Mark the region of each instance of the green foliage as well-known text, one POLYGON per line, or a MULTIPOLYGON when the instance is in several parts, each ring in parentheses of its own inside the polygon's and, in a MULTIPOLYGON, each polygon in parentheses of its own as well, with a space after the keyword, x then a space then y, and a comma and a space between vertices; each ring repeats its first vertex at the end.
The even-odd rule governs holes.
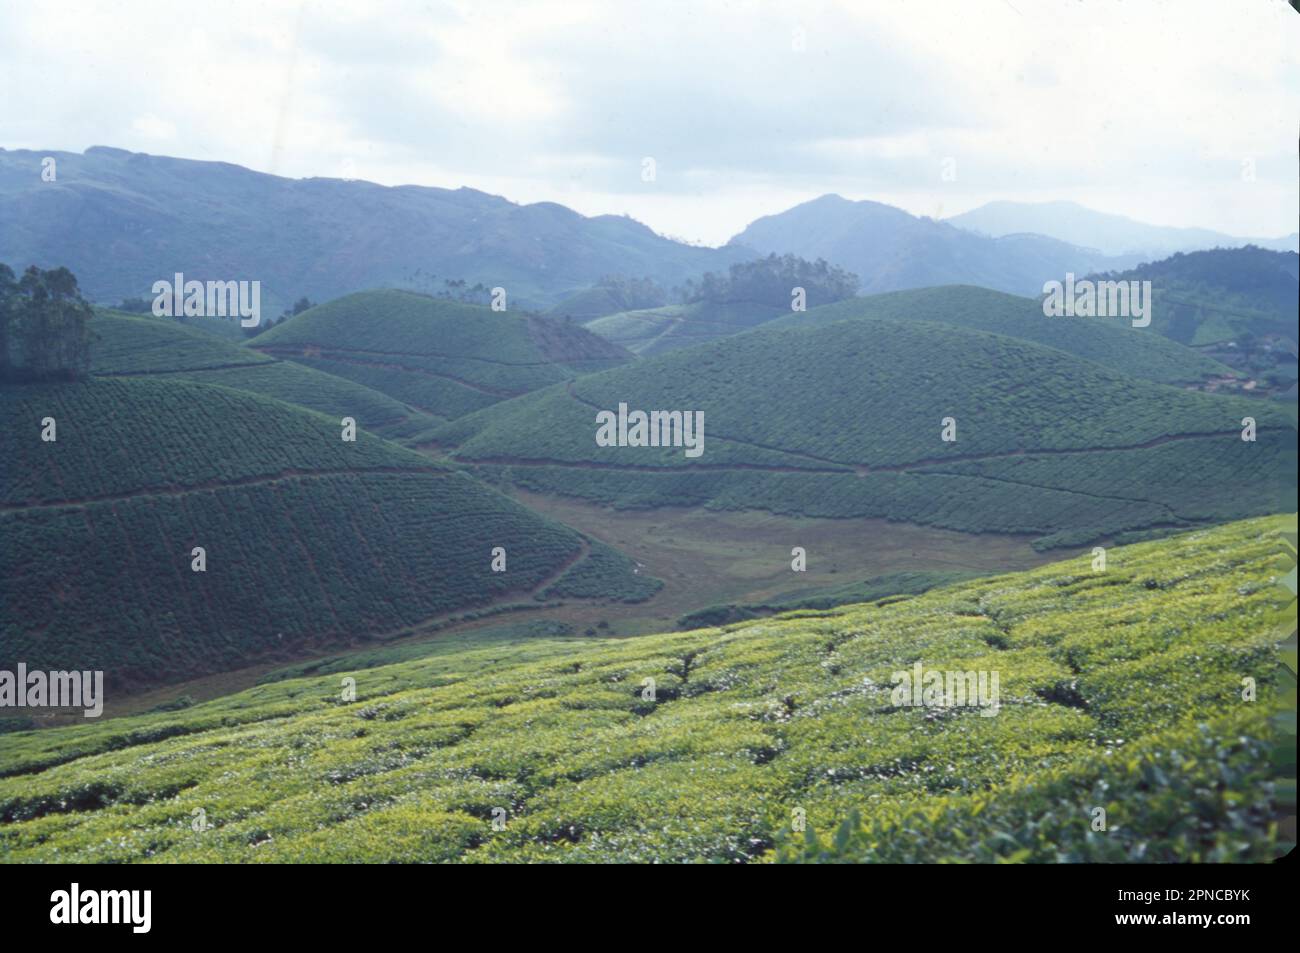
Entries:
POLYGON ((515 662, 524 658, 547 657, 556 650, 552 641, 573 635, 573 627, 567 623, 551 620, 530 620, 489 625, 464 631, 448 633, 416 641, 406 640, 377 647, 314 659, 277 669, 260 679, 263 684, 316 675, 354 672, 416 659, 451 656, 488 645, 495 647, 498 660, 505 656, 515 662), (534 650, 531 643, 542 640, 544 647, 540 652, 534 650))
MULTIPOLYGON (((251 660, 388 633, 506 599, 531 600, 534 588, 554 584, 562 571, 581 573, 582 538, 468 478, 365 431, 344 443, 338 421, 228 388, 153 378, 115 378, 76 383, 0 387, 0 443, 5 447, 0 492, 0 666, 22 660, 36 668, 102 669, 112 681, 173 679, 249 665, 251 660), (490 571, 490 549, 497 544, 509 549, 509 573, 490 571), (57 419, 58 440, 40 440, 40 421, 48 415, 57 419), (206 572, 191 572, 192 547, 206 550, 206 572)), ((637 598, 647 582, 606 559, 593 569, 602 596, 637 598)))
POLYGON ((597 598, 614 596, 627 603, 642 602, 650 598, 662 588, 662 582, 643 573, 640 565, 616 549, 598 541, 591 540, 587 557, 570 569, 540 595, 547 598, 597 598))
POLYGON ((112 310, 99 309, 96 313, 95 327, 96 339, 90 372, 98 376, 138 375, 275 364, 274 358, 235 345, 193 328, 175 318, 157 318, 150 315, 131 315, 112 310))
POLYGON ((82 296, 73 273, 64 267, 46 270, 31 265, 19 279, 8 265, 0 262, 0 381, 74 380, 85 375, 90 361, 90 332, 86 322, 94 315, 92 309, 82 296))
POLYGON ((97 376, 152 376, 220 385, 267 396, 326 414, 336 420, 352 416, 361 427, 395 439, 407 428, 421 429, 439 420, 411 409, 387 395, 345 379, 295 363, 280 360, 224 341, 170 318, 135 317, 102 310, 96 316, 97 337, 91 370, 97 376))
POLYGON ((686 629, 725 625, 780 613, 802 610, 823 610, 846 604, 872 602, 888 597, 919 594, 937 586, 953 583, 978 575, 969 571, 901 571, 837 586, 808 588, 778 595, 761 603, 733 604, 707 607, 684 615, 677 620, 677 629, 686 629))
POLYGON ((873 806, 866 818, 854 810, 825 837, 809 827, 800 835, 782 836, 776 859, 787 863, 1202 863, 1271 862, 1281 854, 1274 823, 1274 776, 1267 763, 1268 737, 1262 737, 1259 719, 1243 713, 1160 733, 1122 750, 1105 750, 1048 771, 1022 775, 988 793, 965 796, 943 795, 873 806), (1106 830, 1090 828, 1095 807, 1106 811, 1106 830))
POLYGON ((787 312, 790 305, 774 306, 743 301, 729 302, 698 301, 690 304, 676 304, 648 310, 630 311, 613 314, 588 322, 586 328, 642 357, 646 357, 703 343, 747 331, 787 312))
POLYGON ((804 288, 806 305, 823 305, 853 296, 858 278, 820 260, 813 264, 790 255, 770 257, 732 266, 727 275, 705 274, 698 283, 689 281, 679 293, 685 303, 612 309, 586 324, 588 329, 640 356, 649 356, 694 345, 750 330, 791 311, 794 288, 804 288))
POLYGON ((851 297, 857 290, 858 277, 820 259, 810 262, 791 254, 769 256, 752 261, 732 264, 726 275, 706 273, 697 281, 688 280, 681 293, 685 302, 733 303, 746 302, 772 308, 787 308, 791 306, 793 289, 800 286, 806 291, 807 300, 819 305, 851 297))
POLYGON ((1294 411, 1276 403, 1200 393, 1138 379, 1058 350, 996 334, 920 322, 863 318, 808 328, 761 330, 594 374, 462 417, 433 432, 433 439, 479 472, 539 492, 569 495, 621 507, 702 506, 723 509, 762 509, 784 515, 886 518, 973 532, 1033 533, 1045 548, 1080 544, 1115 533, 1294 510, 1297 467, 1294 411), (705 412, 704 454, 692 460, 678 448, 598 447, 594 441, 596 410, 616 408, 621 401, 640 409, 693 409, 705 412), (1241 419, 1255 417, 1260 437, 1253 443, 1240 440, 1241 419), (957 441, 941 441, 941 420, 957 419, 957 441))
POLYGON ((635 278, 619 275, 604 276, 593 286, 566 297, 549 312, 553 315, 568 317, 582 323, 603 316, 628 311, 662 307, 668 303, 668 293, 651 278, 635 278))
POLYGON ((624 351, 569 322, 508 311, 502 312, 405 291, 376 291, 351 295, 313 308, 259 335, 251 345, 262 352, 296 361, 372 388, 437 417, 453 418, 508 398, 573 377, 575 373, 612 367, 628 359, 624 351))
POLYGON ((1095 277, 1104 280, 1151 280, 1157 306, 1152 313, 1152 327, 1175 340, 1190 343, 1213 343, 1203 335, 1195 342, 1202 321, 1218 320, 1227 334, 1277 334, 1297 340, 1297 291, 1296 254, 1270 251, 1251 246, 1237 248, 1178 253, 1166 259, 1137 266, 1129 271, 1103 274, 1095 277))
POLYGON ((1266 860, 1284 846, 1276 822, 1274 768, 1267 757, 1289 689, 1279 675, 1275 646, 1294 626, 1293 600, 1276 582, 1289 566, 1278 554, 1279 531, 1294 531, 1294 518, 1270 517, 1110 551, 1107 571, 1095 574, 1084 557, 1017 574, 975 579, 896 602, 624 640, 539 638, 466 644, 382 667, 354 669, 356 700, 343 697, 343 659, 328 663, 329 674, 278 681, 192 707, 57 729, 0 734, 0 852, 11 862, 652 861, 849 860, 853 861, 1266 860), (919 660, 929 669, 999 671, 1001 705, 993 718, 969 708, 900 708, 891 699, 891 674, 919 660), (1258 701, 1242 701, 1242 677, 1258 679, 1258 701), (1107 810, 1108 832, 1092 830, 1092 810, 1107 810), (201 807, 211 828, 195 832, 191 820, 201 807), (792 831, 796 811, 806 816, 809 834, 792 831), (504 830, 491 826, 497 808, 507 811, 504 830))
POLYGON ((1126 272, 1103 275, 1103 279, 1152 282, 1152 332, 1194 347, 1231 366, 1238 375, 1251 377, 1258 393, 1295 398, 1296 349, 1300 334, 1296 318, 1300 287, 1297 283, 1297 257, 1294 252, 1282 253, 1251 246, 1176 254, 1164 260, 1140 265, 1126 272))
POLYGON ((779 318, 771 327, 817 327, 845 320, 893 319, 934 322, 1010 336, 1055 348, 1134 377, 1169 384, 1199 383, 1217 375, 1232 375, 1232 369, 1189 348, 1180 346, 1150 329, 1132 328, 1128 318, 1049 318, 1044 316, 1041 301, 977 287, 946 286, 888 293, 847 300, 779 318))

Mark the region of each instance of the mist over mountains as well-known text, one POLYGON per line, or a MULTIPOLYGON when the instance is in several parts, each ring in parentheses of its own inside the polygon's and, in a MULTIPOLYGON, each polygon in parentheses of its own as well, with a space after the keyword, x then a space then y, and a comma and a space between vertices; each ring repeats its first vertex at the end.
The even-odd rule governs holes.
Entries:
POLYGON ((1184 228, 1154 225, 1119 215, 1100 212, 1069 201, 1034 203, 996 201, 945 219, 952 225, 996 238, 1021 233, 1033 233, 1096 249, 1108 255, 1139 255, 1147 259, 1163 258, 1175 253, 1219 247, 1230 248, 1251 244, 1272 251, 1300 251, 1300 233, 1274 238, 1242 238, 1205 228, 1184 228))
POLYGON ((1041 235, 1021 234, 995 238, 974 234, 943 222, 917 217, 894 207, 871 201, 851 201, 832 193, 775 215, 759 218, 731 240, 731 245, 752 247, 764 252, 792 253, 807 258, 824 258, 861 276, 860 292, 866 294, 946 284, 972 284, 1016 294, 1038 294, 1050 276, 1131 267, 1139 262, 1135 256, 1109 256, 1041 235))

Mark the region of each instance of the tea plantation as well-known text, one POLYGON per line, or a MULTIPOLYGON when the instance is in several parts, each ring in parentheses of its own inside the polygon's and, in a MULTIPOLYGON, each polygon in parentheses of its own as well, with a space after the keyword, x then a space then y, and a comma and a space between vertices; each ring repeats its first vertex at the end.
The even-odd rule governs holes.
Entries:
POLYGON ((817 327, 839 321, 879 318, 935 322, 1006 335, 1053 347, 1135 377, 1170 384, 1197 383, 1214 376, 1231 376, 1232 369, 1187 347, 1183 347, 1153 330, 1133 328, 1128 318, 1045 318, 1040 300, 971 286, 945 286, 887 293, 851 299, 784 316, 767 327, 817 327))
POLYGON ((591 331, 641 356, 649 356, 706 342, 747 330, 786 313, 786 310, 749 302, 702 302, 678 304, 651 309, 620 312, 593 319, 585 325, 591 331))
POLYGON ((580 535, 519 505, 468 477, 362 430, 346 443, 337 420, 228 388, 157 378, 97 378, 84 383, 0 387, 0 534, 0 669, 22 660, 33 668, 102 669, 112 684, 169 680, 244 666, 267 657, 286 657, 313 647, 395 633, 448 613, 486 610, 542 598, 644 599, 658 587, 619 552, 592 549, 580 535), (507 549, 506 572, 492 572, 491 550, 507 549), (41 440, 45 419, 53 419, 55 441, 41 440), (203 565, 196 569, 194 547, 202 548, 203 565))
POLYGON ((510 311, 501 312, 405 291, 389 290, 354 294, 314 307, 256 337, 252 348, 351 380, 440 418, 454 418, 505 399, 570 378, 579 373, 617 366, 630 358, 629 353, 572 323, 510 311))
POLYGON ((1278 663, 1277 646, 1294 628, 1294 596, 1278 583, 1289 568, 1279 534, 1296 528, 1293 516, 1260 518, 1110 551, 1104 572, 1082 557, 1024 573, 971 580, 907 598, 667 635, 583 642, 542 637, 509 648, 494 642, 381 667, 273 682, 188 709, 0 737, 0 855, 11 862, 632 861, 1260 861, 1291 847, 1280 830, 1284 774, 1294 778, 1294 714, 1290 766, 1272 761, 1274 743, 1286 742, 1280 715, 1294 700, 1294 677, 1278 663), (998 709, 897 704, 891 676, 919 662, 929 670, 998 673, 998 709), (1243 697, 1246 678, 1255 680, 1257 696, 1243 697))
POLYGON ((541 492, 571 495, 621 507, 688 506, 766 510, 785 515, 888 518, 974 532, 1032 533, 1044 548, 1079 544, 1127 530, 1183 525, 1294 509, 1296 503, 1296 437, 1294 405, 1188 391, 1125 375, 1054 348, 997 334, 920 322, 865 318, 806 329, 760 330, 584 377, 460 418, 436 430, 433 438, 458 460, 477 465, 481 474, 541 492), (595 412, 622 403, 633 409, 687 409, 704 411, 704 453, 692 460, 678 448, 599 447, 595 442, 595 412), (1257 420, 1257 440, 1240 439, 1244 417, 1257 420), (942 441, 943 419, 955 419, 956 440, 942 441))
POLYGON ((100 310, 92 322, 96 340, 92 352, 92 373, 98 376, 155 376, 220 385, 259 394, 318 411, 334 418, 353 417, 362 428, 396 439, 411 429, 419 430, 443 420, 414 410, 387 395, 357 383, 297 364, 279 360, 193 329, 170 318, 141 317, 100 310))

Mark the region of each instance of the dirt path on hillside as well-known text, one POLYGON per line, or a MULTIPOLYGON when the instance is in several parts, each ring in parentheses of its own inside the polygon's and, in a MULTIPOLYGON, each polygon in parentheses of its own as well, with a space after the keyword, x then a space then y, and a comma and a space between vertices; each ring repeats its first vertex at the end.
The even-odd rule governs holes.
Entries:
POLYGON ((0 503, 0 512, 30 511, 81 506, 102 502, 116 502, 151 496, 178 496, 227 488, 266 484, 288 479, 307 479, 352 474, 387 473, 391 474, 428 473, 447 475, 451 472, 445 467, 389 467, 334 468, 318 470, 286 469, 274 473, 227 480, 209 480, 186 486, 171 485, 140 489, 119 493, 109 493, 86 497, 45 500, 29 503, 0 503))
POLYGON ((470 361, 508 367, 543 367, 554 366, 556 362, 545 361, 514 362, 484 357, 460 354, 452 354, 434 351, 405 351, 397 352, 351 347, 343 348, 306 342, 296 344, 253 346, 253 349, 265 354, 274 354, 297 351, 310 348, 319 351, 322 355, 326 353, 340 353, 374 355, 382 357, 428 357, 452 360, 470 361))
MULTIPOLYGON (((852 472, 862 476, 878 473, 896 473, 960 463, 1038 456, 1069 456, 1103 452, 1118 452, 1147 449, 1174 442, 1240 435, 1238 429, 1170 434, 1135 444, 1073 448, 1024 449, 924 458, 904 463, 870 466, 837 460, 715 433, 715 439, 807 460, 818 465, 805 467, 775 464, 688 464, 680 467, 586 461, 567 461, 558 459, 508 456, 474 458, 454 457, 462 463, 473 464, 568 467, 578 469, 623 469, 634 472, 679 473, 689 469, 703 471, 752 470, 803 473, 852 472)), ((606 409, 574 393, 574 380, 566 384, 568 395, 578 402, 595 410, 606 409)), ((1282 428, 1256 428, 1260 434, 1282 428)))
POLYGON ((94 372, 92 376, 99 378, 109 378, 132 377, 167 375, 181 375, 221 370, 257 367, 268 367, 284 362, 278 359, 233 363, 226 363, 193 368, 174 368, 154 370, 138 370, 115 372, 94 372))
MULTIPOLYGON (((498 399, 508 399, 526 392, 489 387, 449 373, 434 371, 428 368, 392 362, 388 362, 352 357, 354 353, 374 353, 372 352, 322 352, 318 355, 308 355, 283 349, 279 350, 267 349, 264 353, 276 355, 292 362, 294 357, 310 357, 320 360, 411 373, 426 377, 445 380, 498 399)), ((424 411, 442 417, 445 416, 431 410, 424 411)))

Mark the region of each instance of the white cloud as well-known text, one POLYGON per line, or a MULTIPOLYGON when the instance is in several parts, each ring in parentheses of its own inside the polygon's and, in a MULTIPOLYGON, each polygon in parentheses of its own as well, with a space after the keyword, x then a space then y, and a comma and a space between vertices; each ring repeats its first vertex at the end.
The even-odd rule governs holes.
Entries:
POLYGON ((0 41, 0 146, 78 150, 96 144, 230 162, 293 176, 353 174, 387 184, 468 185, 522 201, 555 200, 589 213, 629 213, 665 233, 717 242, 756 217, 827 191, 897 203, 915 212, 951 214, 987 200, 1065 198, 1160 223, 1212 227, 1247 236, 1293 231, 1300 209, 1295 167, 1295 120, 1300 111, 1300 18, 1283 2, 1006 0, 734 2, 413 2, 374 4, 240 0, 184 5, 148 0, 108 5, 66 0, 56 4, 11 5, 0 41), (640 180, 640 160, 654 155, 660 172, 652 188, 640 180), (941 158, 956 159, 956 181, 939 180, 941 158), (1241 161, 1254 160, 1256 181, 1241 180, 1241 161))
POLYGON ((131 124, 131 130, 146 139, 157 141, 168 141, 176 139, 176 129, 173 124, 152 114, 148 114, 134 119, 131 124))

